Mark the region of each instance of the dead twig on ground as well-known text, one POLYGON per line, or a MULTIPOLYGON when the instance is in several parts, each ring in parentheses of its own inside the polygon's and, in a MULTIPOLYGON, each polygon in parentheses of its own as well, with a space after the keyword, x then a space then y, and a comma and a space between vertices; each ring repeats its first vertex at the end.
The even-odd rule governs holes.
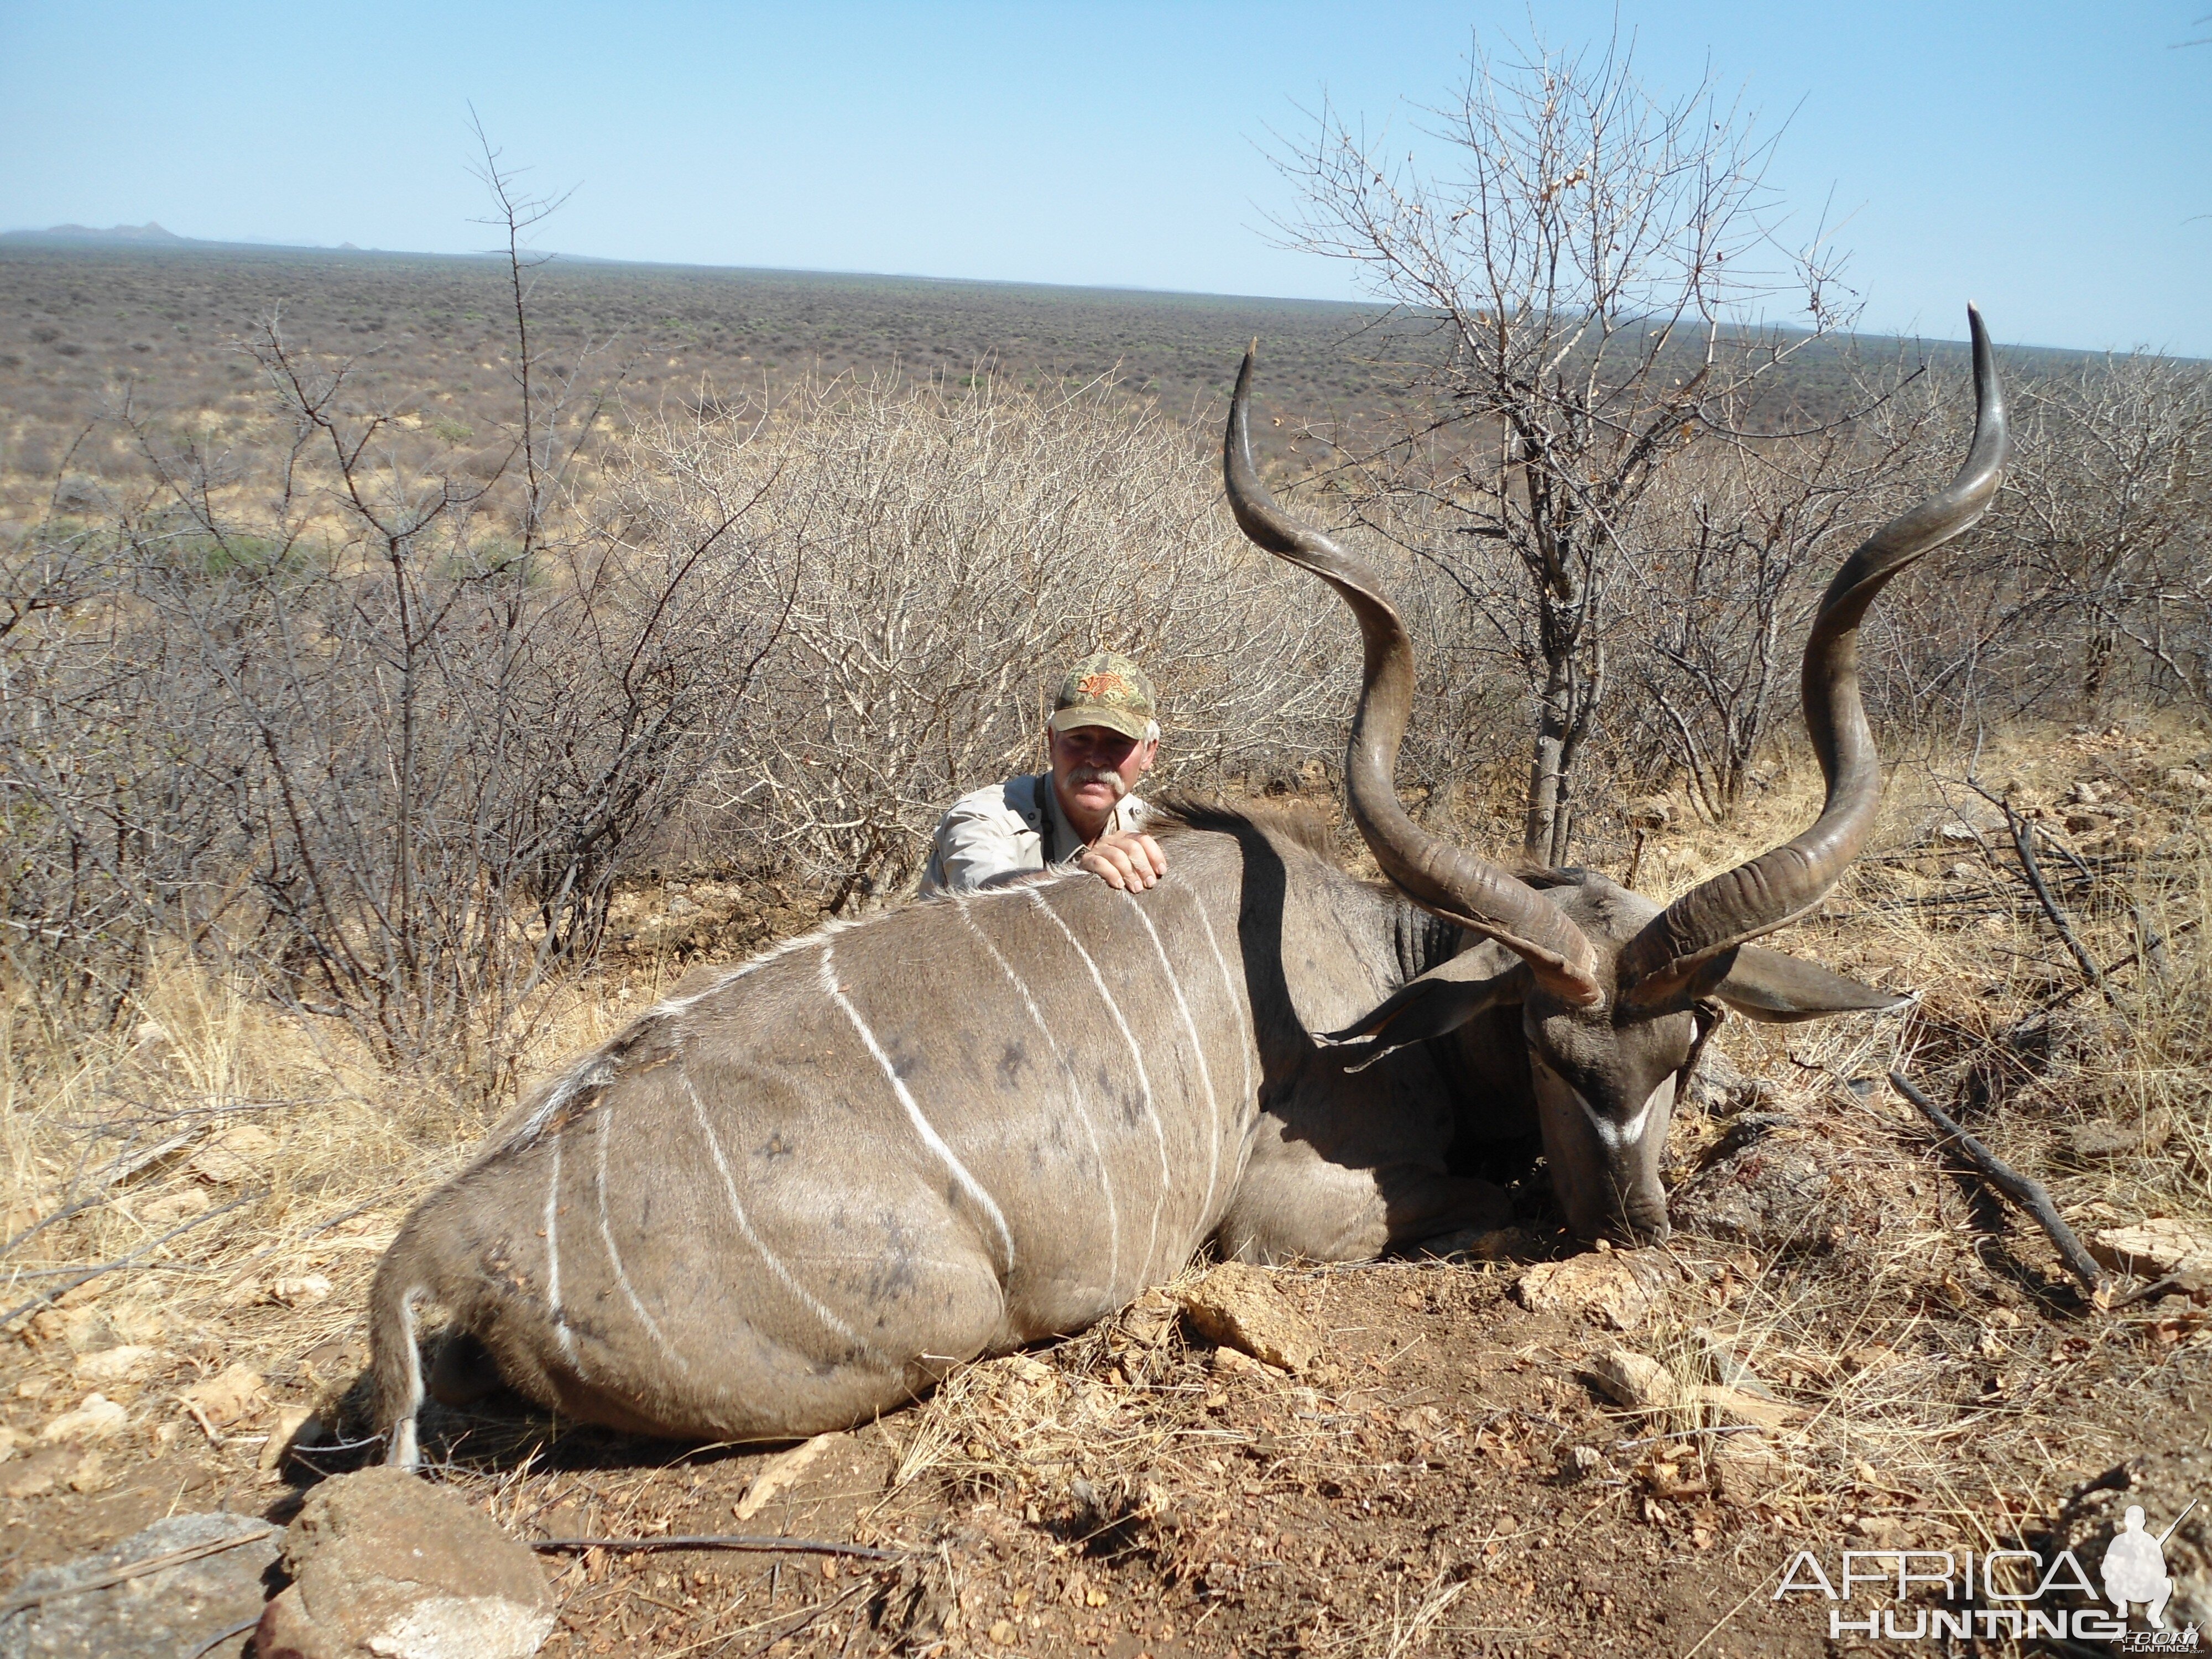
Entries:
POLYGON ((533 1551, 544 1553, 571 1553, 598 1547, 613 1553, 638 1553, 683 1550, 722 1550, 744 1552, 809 1553, 890 1562, 905 1560, 909 1552, 878 1549, 854 1544, 780 1536, 706 1534, 622 1538, 575 1538, 535 1540, 529 1545, 533 1551))
POLYGON ((2143 1286, 2112 1301, 2110 1310, 2116 1312, 2133 1305, 2173 1293, 2189 1294, 2196 1284, 2191 1273, 2177 1272, 2165 1275, 2143 1286))
POLYGON ((238 1623, 211 1636, 198 1648, 182 1659, 202 1659, 225 1641, 255 1629, 261 1621, 261 1614, 257 1614, 254 1618, 238 1623))
POLYGON ((2068 915, 2057 902, 2042 872, 2033 848, 2038 830, 2033 823, 2020 816, 2007 798, 1995 801, 2004 815, 2011 841, 2024 875, 2045 915, 2076 962, 2087 981, 2113 1006, 2118 1004, 2095 960, 2075 933, 2068 915))
POLYGON ((1939 1131, 1939 1146, 1948 1140, 1964 1152, 1984 1182, 2008 1197, 2032 1218, 2054 1244, 2069 1272, 2080 1280, 2100 1310, 2108 1305, 2110 1293, 2103 1272, 2057 1212, 2049 1193, 2042 1184, 2014 1170, 1936 1105, 1898 1070, 1887 1073, 1892 1085, 1939 1131))

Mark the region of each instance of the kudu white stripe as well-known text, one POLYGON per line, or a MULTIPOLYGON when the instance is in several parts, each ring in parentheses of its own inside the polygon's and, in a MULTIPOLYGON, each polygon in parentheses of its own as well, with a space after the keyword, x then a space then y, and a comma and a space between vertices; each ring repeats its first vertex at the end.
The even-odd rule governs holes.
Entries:
POLYGON ((1220 1114, 1204 1045, 1181 984, 1155 927, 1146 914, 1141 900, 1125 890, 1122 895, 1150 938, 1193 1048, 1208 1108, 1210 1130, 1207 1137, 1208 1180, 1205 1200, 1198 1215, 1204 1219, 1212 1219, 1218 1177, 1220 1114))
POLYGON ((1149 1077, 1143 1062, 1141 1048, 1089 951, 1045 899, 1042 890, 1033 885, 1024 890, 1073 947, 1127 1044, 1139 1085, 1145 1111, 1152 1126, 1159 1152, 1163 1182, 1156 1193, 1145 1260, 1145 1273, 1148 1282, 1157 1247, 1159 1219, 1166 1194, 1173 1188, 1173 1177, 1165 1143, 1164 1133, 1158 1115, 1149 1077))
POLYGON ((1016 1252, 1009 1227, 998 1204, 971 1173, 927 1118, 874 1035, 838 983, 834 963, 834 946, 824 944, 819 966, 820 982, 825 993, 846 1015, 882 1072, 916 1132, 945 1164, 961 1188, 983 1209, 997 1235, 1004 1259, 998 1266, 1001 1275, 1012 1273, 1016 1252))
POLYGON ((1050 1051, 1066 1074, 1073 1102, 1099 1169, 1106 1208, 1109 1252, 1108 1295, 1121 1297, 1118 1213, 1112 1178, 1077 1071, 1060 1045, 1026 986, 987 933, 974 922, 964 897, 954 896, 951 901, 967 929, 981 945, 1014 989, 1050 1051))
POLYGON ((803 1285, 754 1229, 739 1197, 734 1179, 694 1082, 679 1066, 679 1076, 727 1198, 732 1214, 741 1233, 763 1259, 774 1277, 819 1321, 838 1336, 864 1352, 874 1353, 866 1340, 803 1285))
POLYGON ((1248 1001, 1220 950, 1202 898, 1194 889, 1188 889, 1191 904, 1229 994, 1231 1006, 1243 1017, 1239 1033, 1239 1044, 1243 1066, 1243 1085, 1239 1111, 1249 1109, 1254 1102, 1252 1072, 1255 1044, 1251 1036, 1253 1016, 1248 1001))
POLYGON ((575 1365, 580 1378, 583 1374, 573 1334, 566 1321, 561 1297, 558 1233, 558 1201, 562 1168, 562 1138, 556 1134, 551 1142, 551 1166, 544 1212, 544 1233, 546 1242, 548 1311, 564 1355, 575 1365))
POLYGON ((603 1106, 597 1133, 597 1162, 594 1183, 599 1229, 616 1281, 637 1316, 660 1350, 672 1360, 680 1370, 688 1372, 690 1367, 682 1354, 673 1347, 640 1298, 624 1267, 612 1233, 606 1203, 606 1147, 611 1137, 611 1101, 603 1106))

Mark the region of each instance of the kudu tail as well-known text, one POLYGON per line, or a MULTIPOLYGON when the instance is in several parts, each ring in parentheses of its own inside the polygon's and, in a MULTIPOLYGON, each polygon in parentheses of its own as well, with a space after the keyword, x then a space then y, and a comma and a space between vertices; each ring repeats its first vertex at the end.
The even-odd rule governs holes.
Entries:
POLYGON ((422 1363, 416 1332, 415 1304, 430 1286, 417 1237, 404 1231, 380 1262, 369 1297, 369 1328, 374 1430, 386 1440, 386 1464, 412 1470, 421 1462, 416 1420, 425 1395, 422 1363))

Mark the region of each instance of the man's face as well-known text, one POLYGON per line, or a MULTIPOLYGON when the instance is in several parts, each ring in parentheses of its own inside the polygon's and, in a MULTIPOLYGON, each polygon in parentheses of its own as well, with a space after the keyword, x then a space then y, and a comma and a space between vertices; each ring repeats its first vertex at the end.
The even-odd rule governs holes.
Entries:
POLYGON ((1079 726, 1066 732, 1048 731, 1051 765, 1065 805, 1071 812, 1097 818, 1109 813, 1152 765, 1158 749, 1157 738, 1141 742, 1105 726, 1079 726))

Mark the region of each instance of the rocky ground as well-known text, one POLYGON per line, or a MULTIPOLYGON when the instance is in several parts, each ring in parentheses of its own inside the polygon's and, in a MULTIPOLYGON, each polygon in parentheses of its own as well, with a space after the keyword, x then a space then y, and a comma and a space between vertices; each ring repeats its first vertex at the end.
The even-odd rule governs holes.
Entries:
MULTIPOLYGON (((919 1408, 795 1449, 694 1450, 555 1426, 520 1407, 430 1415, 433 1478, 522 1540, 628 1540, 544 1557, 559 1611, 548 1653, 1097 1652, 1102 1654, 1822 1653, 1829 1647, 1826 1601, 1771 1595, 1795 1553, 1890 1549, 1982 1550, 2118 1522, 2090 1485, 2124 1458, 2199 1446, 2212 1426, 2212 1343, 2189 1289, 2100 1313, 2069 1286, 2039 1234, 1974 1227, 1978 1201, 1899 1111, 1873 1103, 1820 1113, 1770 1097, 1704 1120, 1712 1157, 1683 1189, 1684 1237, 1661 1250, 1567 1256, 1565 1239, 1524 1229, 1493 1240, 1499 1258, 1245 1271, 1224 1317, 1198 1270, 1104 1328, 1054 1347, 969 1367, 919 1408), (656 1548, 672 1535, 775 1535, 890 1555, 656 1548)), ((228 1367, 192 1385, 191 1352, 106 1340, 90 1302, 22 1380, 15 1408, 98 1393, 114 1413, 27 1437, 0 1473, 11 1578, 175 1513, 222 1511, 287 1522, 325 1472, 352 1468, 361 1452, 284 1445, 325 1383, 349 1379, 362 1352, 347 1334, 258 1376, 228 1367)), ((2212 1536, 2192 1516, 2182 1537, 2201 1562, 2212 1536)))

